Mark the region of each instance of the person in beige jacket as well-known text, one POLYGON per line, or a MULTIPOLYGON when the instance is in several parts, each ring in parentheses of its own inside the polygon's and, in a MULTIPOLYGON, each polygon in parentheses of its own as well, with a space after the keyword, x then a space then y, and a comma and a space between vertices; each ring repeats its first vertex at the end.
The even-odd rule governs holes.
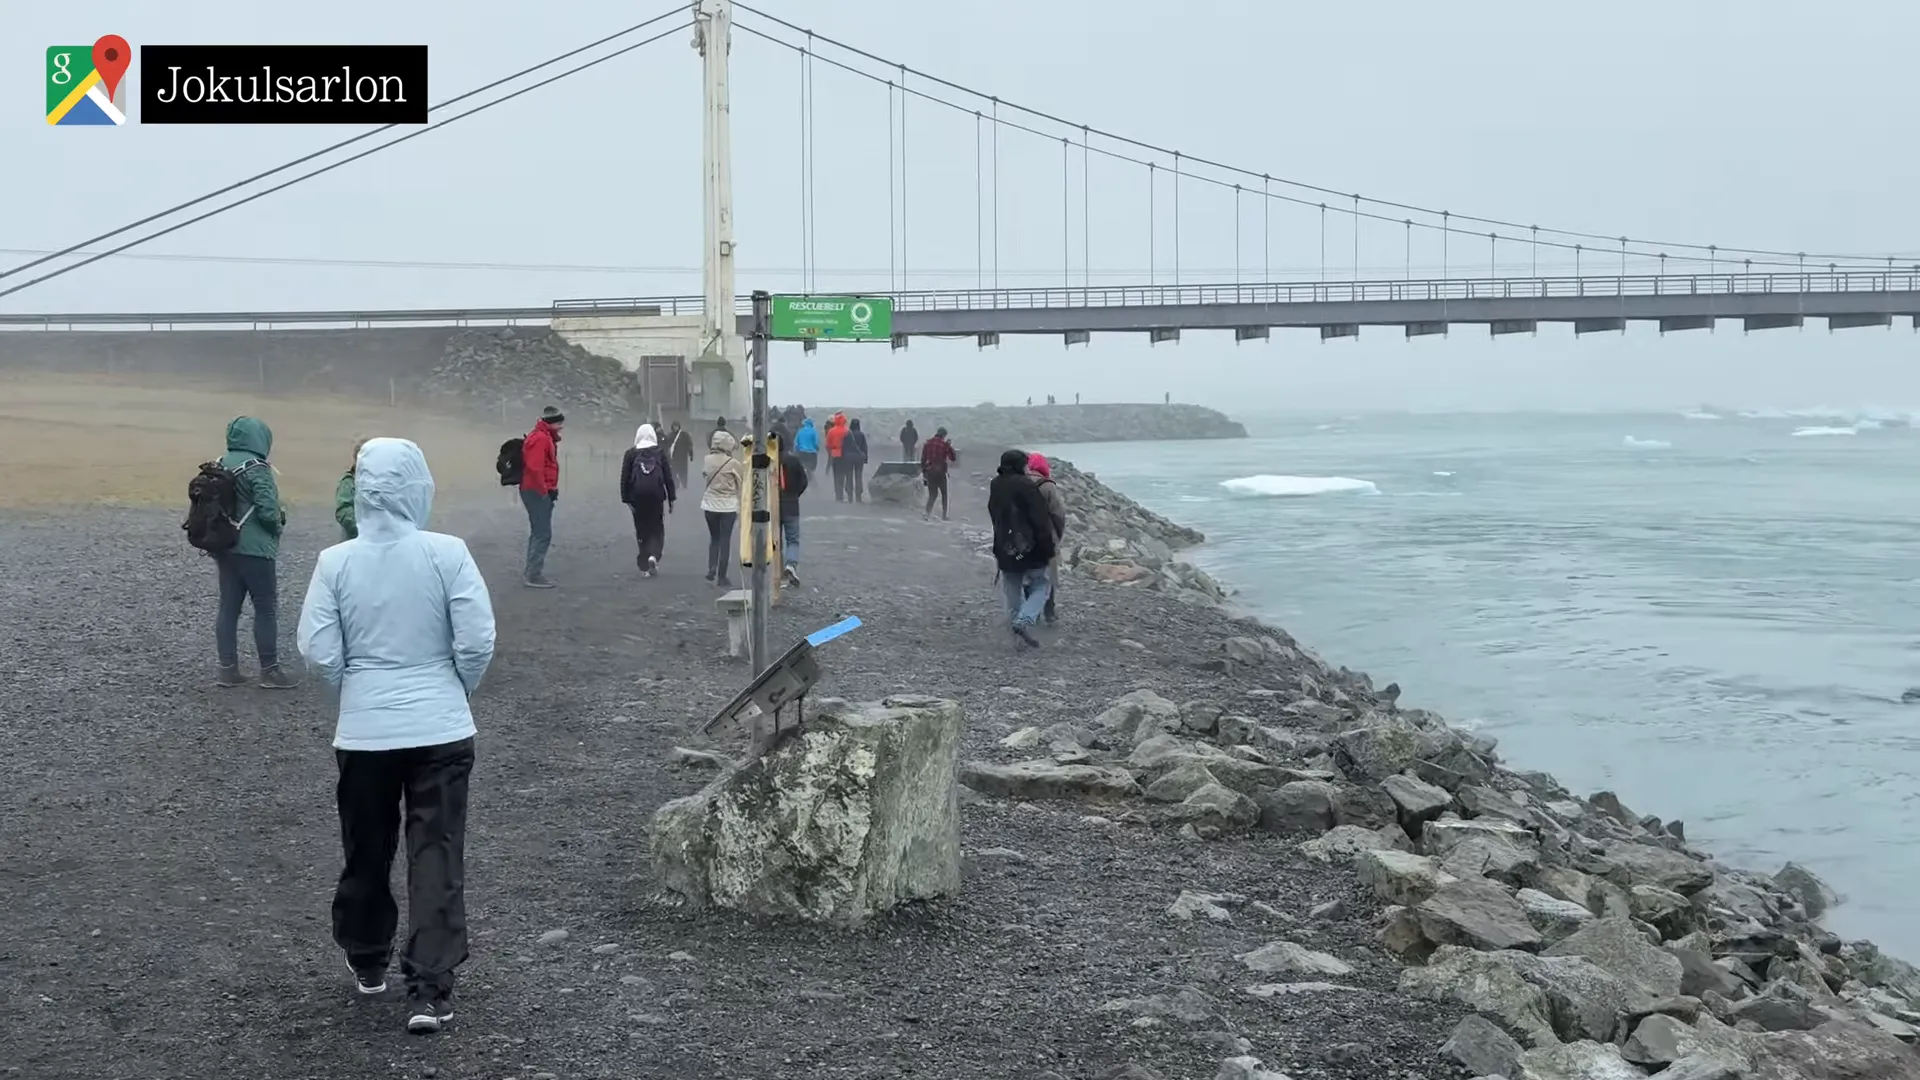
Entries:
POLYGON ((1059 569, 1061 544, 1067 525, 1067 506, 1051 474, 1050 464, 1044 455, 1031 453, 1028 460, 1028 472, 1035 477, 1038 489, 1044 497, 1053 523, 1056 553, 1048 565, 1049 594, 1044 610, 1044 619, 1049 625, 1057 621, 1056 602, 1060 587, 1059 569))
POLYGON ((702 474, 705 486, 701 501, 710 535, 706 580, 722 588, 730 588, 728 576, 733 531, 741 509, 741 499, 745 484, 745 465, 735 454, 738 441, 726 430, 715 430, 710 437, 710 451, 703 464, 702 474))

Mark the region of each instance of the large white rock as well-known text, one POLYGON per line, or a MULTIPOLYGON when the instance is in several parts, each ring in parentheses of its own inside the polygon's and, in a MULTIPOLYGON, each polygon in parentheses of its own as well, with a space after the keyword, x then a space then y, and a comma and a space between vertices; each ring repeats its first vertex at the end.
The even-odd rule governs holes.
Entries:
POLYGON ((831 703, 758 760, 730 767, 699 793, 664 804, 653 817, 652 849, 663 887, 693 904, 827 923, 854 924, 906 902, 954 894, 960 885, 960 849, 954 780, 963 721, 958 703, 926 697, 894 697, 879 703, 831 703))

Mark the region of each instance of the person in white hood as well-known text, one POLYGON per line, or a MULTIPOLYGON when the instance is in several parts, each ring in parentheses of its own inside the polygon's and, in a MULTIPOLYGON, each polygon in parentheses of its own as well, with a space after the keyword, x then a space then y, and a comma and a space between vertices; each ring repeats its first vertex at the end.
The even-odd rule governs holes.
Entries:
POLYGON ((469 775, 473 764, 475 727, 468 700, 481 683, 495 648, 495 622, 487 586, 462 539, 425 530, 435 486, 421 449, 408 439, 374 438, 365 443, 355 460, 357 538, 326 548, 318 557, 301 612, 296 642, 310 669, 340 693, 335 739, 344 863, 332 905, 332 930, 363 995, 384 993, 398 917, 388 881, 405 805, 410 935, 400 962, 412 1006, 406 1026, 417 1033, 439 1031, 452 1017, 453 970, 468 957, 464 895, 464 847, 469 775))

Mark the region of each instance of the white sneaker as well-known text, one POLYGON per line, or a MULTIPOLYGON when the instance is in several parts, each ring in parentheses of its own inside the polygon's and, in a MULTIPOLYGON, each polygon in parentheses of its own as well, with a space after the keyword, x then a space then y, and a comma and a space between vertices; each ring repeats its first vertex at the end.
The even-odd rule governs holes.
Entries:
POLYGON ((416 1000, 410 1009, 407 1024, 408 1032, 414 1034, 431 1034, 439 1032, 453 1019, 454 1013, 450 1001, 445 999, 430 1001, 416 1000))

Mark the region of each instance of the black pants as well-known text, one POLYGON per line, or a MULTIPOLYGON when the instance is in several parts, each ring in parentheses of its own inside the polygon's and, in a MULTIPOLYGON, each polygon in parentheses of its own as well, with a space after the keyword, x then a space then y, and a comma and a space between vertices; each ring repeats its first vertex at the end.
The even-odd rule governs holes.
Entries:
POLYGON ((684 487, 688 481, 691 459, 676 459, 671 462, 677 485, 684 487))
POLYGON ((263 670, 277 666, 277 567, 274 559, 225 552, 215 557, 218 573, 219 598, 215 629, 217 662, 228 669, 238 665, 237 644, 238 623, 246 600, 251 597, 253 608, 253 636, 260 665, 263 670))
POLYGON ((345 861, 331 909, 334 939, 354 967, 384 969, 391 956, 398 915, 388 882, 401 824, 400 804, 405 803, 409 936, 401 962, 409 994, 425 1000, 450 995, 454 969, 468 957, 464 891, 464 854, 469 778, 475 757, 472 738, 442 745, 386 751, 336 751, 339 772, 337 799, 345 861))
POLYGON ((948 505, 947 476, 943 473, 936 475, 930 475, 925 478, 925 482, 927 489, 927 500, 925 514, 930 516, 936 497, 940 503, 943 519, 947 517, 948 511, 948 505))
POLYGON ((903 441, 902 444, 903 453, 902 460, 910 462, 916 460, 914 452, 917 443, 909 441, 903 441))
POLYGON ((658 559, 664 554, 664 499, 644 499, 638 503, 630 504, 638 549, 637 564, 642 570, 646 569, 649 556, 658 559))
POLYGON ((830 467, 836 501, 846 501, 849 494, 849 481, 845 459, 841 457, 830 457, 830 467))
POLYGON ((724 585, 728 580, 728 568, 731 557, 731 541, 735 522, 738 517, 737 512, 724 512, 704 511, 710 535, 707 579, 724 585))
POLYGON ((803 451, 798 453, 805 471, 811 476, 817 471, 818 451, 803 451))
POLYGON ((847 483, 850 499, 855 502, 862 501, 864 497, 864 470, 866 462, 862 460, 849 462, 846 467, 848 478, 847 483))

